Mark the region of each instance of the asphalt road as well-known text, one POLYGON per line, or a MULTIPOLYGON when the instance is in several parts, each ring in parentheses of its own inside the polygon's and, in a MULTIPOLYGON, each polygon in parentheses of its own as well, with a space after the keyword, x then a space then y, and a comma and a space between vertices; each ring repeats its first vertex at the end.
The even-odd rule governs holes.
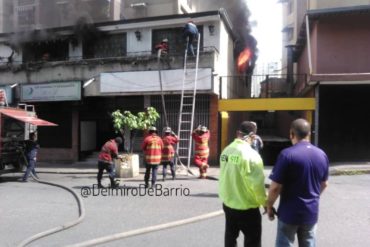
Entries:
MULTIPOLYGON (((217 180, 200 180, 184 176, 175 181, 158 182, 163 186, 159 196, 140 195, 141 177, 124 181, 121 185, 123 195, 90 195, 83 198, 86 209, 86 219, 76 227, 36 241, 29 246, 62 246, 77 243, 104 236, 184 219, 220 210, 222 205, 217 196, 217 180), (165 191, 169 193, 172 189, 172 194, 164 195, 165 191)), ((29 236, 78 218, 77 205, 72 195, 66 191, 58 188, 32 182, 26 183, 20 183, 16 181, 18 174, 10 174, 0 176, 0 246, 14 246, 29 236)), ((370 175, 358 175, 354 176, 330 176, 330 185, 323 195, 321 202, 321 211, 318 232, 318 246, 353 247, 370 246, 370 175)), ((224 215, 181 226, 131 237, 99 245, 103 246, 128 246, 132 247, 141 246, 151 247, 194 246, 223 246, 224 222, 224 215)), ((72 188, 80 194, 81 190, 86 190, 93 194, 92 185, 97 180, 94 174, 40 174, 40 178, 62 184, 72 188)), ((276 221, 272 222, 263 217, 263 246, 273 246, 276 230, 276 221)), ((239 239, 239 246, 242 246, 242 235, 239 239)), ((103 183, 108 183, 107 178, 103 183)))

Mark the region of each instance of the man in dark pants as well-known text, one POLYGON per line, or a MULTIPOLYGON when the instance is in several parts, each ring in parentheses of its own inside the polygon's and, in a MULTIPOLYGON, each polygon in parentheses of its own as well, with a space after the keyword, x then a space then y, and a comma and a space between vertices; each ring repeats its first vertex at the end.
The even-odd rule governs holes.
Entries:
POLYGON ((264 184, 263 162, 259 154, 251 146, 253 140, 254 128, 253 123, 244 120, 237 131, 237 138, 224 149, 220 157, 219 197, 222 201, 226 219, 225 240, 225 247, 235 247, 239 232, 242 231, 244 235, 244 247, 261 247, 261 234, 262 230, 261 223, 261 214, 258 207, 265 206, 266 200, 266 194, 264 184))
POLYGON ((146 168, 145 177, 144 175, 145 188, 149 187, 149 180, 151 170, 152 172, 152 182, 151 186, 153 187, 154 186, 156 182, 158 166, 160 165, 161 161, 163 145, 163 142, 161 138, 157 135, 157 131, 156 127, 152 126, 147 130, 149 131, 142 144, 142 149, 144 153, 144 157, 146 168))
POLYGON ((175 169, 173 160, 174 158, 175 152, 174 145, 178 143, 179 139, 177 135, 174 133, 170 127, 166 127, 165 129, 164 127, 164 135, 162 138, 163 143, 162 156, 163 174, 163 182, 166 179, 167 165, 169 165, 171 171, 173 181, 175 178, 175 169))
POLYGON ((27 168, 25 173, 22 179, 23 182, 27 182, 29 176, 31 172, 37 178, 38 178, 36 174, 35 167, 36 166, 37 154, 39 147, 40 147, 36 140, 37 140, 37 137, 35 132, 33 132, 29 134, 29 140, 28 140, 25 142, 26 146, 25 152, 27 160, 27 168))
POLYGON ((193 40, 197 38, 198 34, 198 30, 196 25, 195 25, 193 21, 190 21, 184 26, 183 31, 183 36, 187 43, 187 54, 190 55, 195 56, 193 45, 193 40))
POLYGON ((101 149, 101 152, 99 153, 98 160, 98 173, 97 178, 98 184, 98 188, 104 188, 101 183, 102 178, 104 170, 108 172, 111 185, 112 188, 118 187, 118 183, 114 180, 115 176, 113 159, 118 158, 118 145, 122 144, 122 139, 121 137, 117 137, 114 139, 112 139, 106 142, 101 149))
POLYGON ((280 199, 278 210, 278 221, 275 247, 294 246, 295 235, 297 235, 299 247, 312 247, 316 246, 316 230, 318 221, 320 196, 328 184, 329 164, 328 158, 324 151, 310 143, 311 126, 306 119, 297 119, 292 122, 290 129, 290 139, 293 146, 285 149, 280 153, 270 176, 271 182, 267 204, 267 212, 271 221, 275 218, 273 206, 279 195, 280 199))

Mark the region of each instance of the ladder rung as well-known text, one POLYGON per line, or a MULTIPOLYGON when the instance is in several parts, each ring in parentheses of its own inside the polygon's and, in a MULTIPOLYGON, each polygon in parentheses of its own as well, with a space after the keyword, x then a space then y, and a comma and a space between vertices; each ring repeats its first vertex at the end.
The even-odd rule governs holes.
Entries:
POLYGON ((182 115, 191 115, 193 113, 189 112, 182 112, 182 115))
POLYGON ((191 123, 191 121, 181 121, 181 123, 191 123))
POLYGON ((180 130, 180 132, 188 132, 190 130, 180 130))
POLYGON ((178 139, 181 141, 189 141, 189 139, 178 139))
POLYGON ((194 104, 183 104, 183 106, 192 106, 194 104))
POLYGON ((192 95, 184 95, 183 98, 192 98, 194 96, 192 95))

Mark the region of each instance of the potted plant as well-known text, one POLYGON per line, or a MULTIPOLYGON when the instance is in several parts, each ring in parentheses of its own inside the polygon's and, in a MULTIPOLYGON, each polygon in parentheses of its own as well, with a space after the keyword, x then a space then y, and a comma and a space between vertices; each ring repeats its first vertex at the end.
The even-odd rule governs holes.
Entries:
POLYGON ((113 119, 113 124, 115 131, 123 136, 125 145, 126 153, 122 155, 118 163, 116 163, 116 168, 118 177, 133 177, 139 174, 139 157, 137 154, 133 154, 134 144, 135 138, 138 131, 145 131, 150 126, 154 125, 156 121, 160 118, 160 116, 154 107, 147 107, 144 112, 139 112, 135 115, 129 111, 124 111, 122 112, 119 110, 114 111, 111 115, 113 119))

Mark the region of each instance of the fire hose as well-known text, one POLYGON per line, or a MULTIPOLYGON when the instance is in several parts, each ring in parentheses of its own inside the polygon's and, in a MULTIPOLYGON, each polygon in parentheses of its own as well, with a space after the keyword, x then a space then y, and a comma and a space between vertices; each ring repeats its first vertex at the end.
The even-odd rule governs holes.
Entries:
MULTIPOLYGON (((77 202, 79 210, 79 215, 78 219, 50 229, 36 234, 24 240, 19 244, 18 243, 18 247, 22 247, 27 245, 34 241, 35 241, 42 238, 70 228, 82 222, 85 216, 85 208, 82 200, 76 192, 69 188, 65 186, 59 184, 41 180, 36 177, 31 173, 32 178, 39 183, 57 187, 61 188, 68 191, 69 192, 73 195, 77 202)), ((21 152, 26 164, 28 165, 28 162, 22 150, 21 152)))

